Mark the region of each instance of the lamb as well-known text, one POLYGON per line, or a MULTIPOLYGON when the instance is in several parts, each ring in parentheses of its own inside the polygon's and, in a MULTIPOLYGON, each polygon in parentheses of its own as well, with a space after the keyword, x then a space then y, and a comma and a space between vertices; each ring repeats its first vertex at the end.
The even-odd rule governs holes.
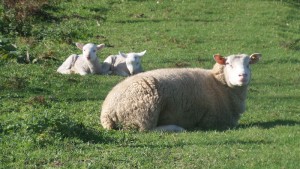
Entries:
POLYGON ((261 57, 260 53, 255 53, 249 56, 245 54, 232 55, 225 57, 218 54, 214 55, 215 64, 212 69, 188 68, 171 68, 154 70, 142 73, 128 78, 116 85, 109 93, 103 103, 100 118, 103 128, 108 129, 135 129, 141 131, 147 131, 152 130, 157 131, 178 132, 193 129, 202 129, 206 130, 210 129, 223 130, 235 127, 241 115, 245 110, 245 104, 247 91, 247 87, 250 81, 251 72, 249 65, 257 63, 261 57))
POLYGON ((96 54, 97 51, 103 49, 105 45, 103 44, 97 45, 90 43, 86 44, 76 43, 76 46, 84 52, 81 55, 73 54, 69 56, 57 70, 57 72, 58 72, 62 74, 78 74, 82 75, 93 74, 101 74, 101 65, 96 54))
POLYGON ((119 55, 112 55, 107 57, 104 61, 102 65, 102 72, 105 74, 111 74, 123 76, 130 76, 139 73, 143 71, 141 64, 141 57, 145 55, 146 51, 145 49, 145 51, 138 53, 130 53, 124 54, 126 53, 119 52, 119 55))

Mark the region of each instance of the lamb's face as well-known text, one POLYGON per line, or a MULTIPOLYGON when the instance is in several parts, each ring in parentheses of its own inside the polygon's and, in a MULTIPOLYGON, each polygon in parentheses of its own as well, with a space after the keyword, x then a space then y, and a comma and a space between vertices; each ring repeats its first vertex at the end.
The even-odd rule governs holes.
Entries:
POLYGON ((96 53, 97 51, 97 46, 93 44, 89 43, 89 44, 84 45, 82 51, 83 49, 83 57, 88 60, 91 61, 95 60, 97 57, 96 53))
POLYGON ((139 68, 140 70, 141 64, 141 58, 146 52, 145 50, 144 52, 138 53, 131 53, 125 54, 120 52, 120 54, 124 57, 126 57, 126 64, 127 68, 132 76, 139 68))
POLYGON ((237 55, 233 55, 226 57, 221 57, 220 55, 216 56, 215 54, 215 60, 220 64, 225 65, 224 69, 224 73, 226 81, 229 86, 244 86, 249 84, 251 75, 250 64, 253 64, 257 62, 261 56, 262 55, 257 53, 250 56, 249 56, 245 54, 237 55))
POLYGON ((84 45, 80 43, 76 43, 76 46, 80 49, 81 49, 83 53, 82 54, 83 57, 88 61, 92 61, 96 60, 97 57, 96 52, 104 47, 104 44, 97 45, 90 43, 89 43, 85 45, 84 45))
POLYGON ((128 55, 127 53, 126 64, 128 69, 131 75, 134 74, 135 70, 139 69, 139 68, 141 65, 141 61, 140 57, 135 55, 135 53, 129 53, 128 55))

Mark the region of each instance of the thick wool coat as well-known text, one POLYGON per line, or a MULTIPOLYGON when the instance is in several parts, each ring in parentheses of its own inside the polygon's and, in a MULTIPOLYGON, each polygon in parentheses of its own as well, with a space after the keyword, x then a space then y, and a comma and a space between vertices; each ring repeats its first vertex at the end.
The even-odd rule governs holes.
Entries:
POLYGON ((136 129, 142 131, 151 130, 158 126, 165 125, 177 125, 187 129, 192 129, 196 128, 205 129, 228 129, 236 126, 241 114, 245 111, 245 103, 247 90, 247 86, 233 87, 228 86, 223 72, 224 66, 216 63, 213 69, 209 70, 197 68, 163 69, 155 70, 138 74, 128 78, 114 87, 107 96, 103 104, 100 118, 102 126, 107 129, 136 129))

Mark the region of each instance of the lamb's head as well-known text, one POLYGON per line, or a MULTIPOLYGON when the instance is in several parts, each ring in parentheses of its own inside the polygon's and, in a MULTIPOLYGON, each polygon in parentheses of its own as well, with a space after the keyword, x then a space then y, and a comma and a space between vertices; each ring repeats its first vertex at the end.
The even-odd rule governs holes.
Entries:
POLYGON ((119 52, 120 55, 126 58, 126 65, 131 75, 135 74, 137 71, 137 70, 141 69, 141 57, 145 55, 146 51, 145 49, 145 51, 138 53, 130 53, 124 54, 126 53, 119 52))
POLYGON ((82 56, 89 61, 94 61, 97 57, 96 53, 97 51, 103 49, 105 45, 104 44, 96 45, 91 43, 85 44, 86 45, 80 43, 76 43, 76 46, 83 51, 82 56))
POLYGON ((257 53, 255 53, 249 56, 245 54, 233 55, 227 56, 229 57, 224 57, 218 54, 214 55, 214 59, 218 64, 213 68, 219 67, 222 72, 223 70, 223 76, 224 74, 226 84, 230 87, 239 86, 246 86, 250 82, 251 72, 250 68, 250 64, 254 64, 258 62, 261 57, 261 54, 257 53))

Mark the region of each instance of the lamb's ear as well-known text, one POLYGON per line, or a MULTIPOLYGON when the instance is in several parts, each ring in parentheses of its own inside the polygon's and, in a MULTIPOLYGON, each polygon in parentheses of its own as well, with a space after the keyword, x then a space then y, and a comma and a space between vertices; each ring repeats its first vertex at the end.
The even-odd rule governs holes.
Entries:
POLYGON ((99 44, 101 45, 97 45, 97 50, 103 49, 105 46, 105 44, 99 44))
POLYGON ((76 46, 80 49, 82 50, 84 45, 85 44, 80 43, 76 43, 76 46))
POLYGON ((214 56, 214 60, 219 64, 224 65, 226 64, 226 58, 222 56, 219 54, 215 54, 214 56))
POLYGON ((140 57, 141 57, 145 55, 146 51, 145 49, 145 51, 138 53, 135 54, 140 57))
POLYGON ((120 51, 119 50, 119 55, 124 56, 122 57, 126 57, 128 56, 124 53, 120 51))
POLYGON ((253 53, 250 57, 250 64, 254 64, 258 62, 262 56, 260 53, 253 53))

